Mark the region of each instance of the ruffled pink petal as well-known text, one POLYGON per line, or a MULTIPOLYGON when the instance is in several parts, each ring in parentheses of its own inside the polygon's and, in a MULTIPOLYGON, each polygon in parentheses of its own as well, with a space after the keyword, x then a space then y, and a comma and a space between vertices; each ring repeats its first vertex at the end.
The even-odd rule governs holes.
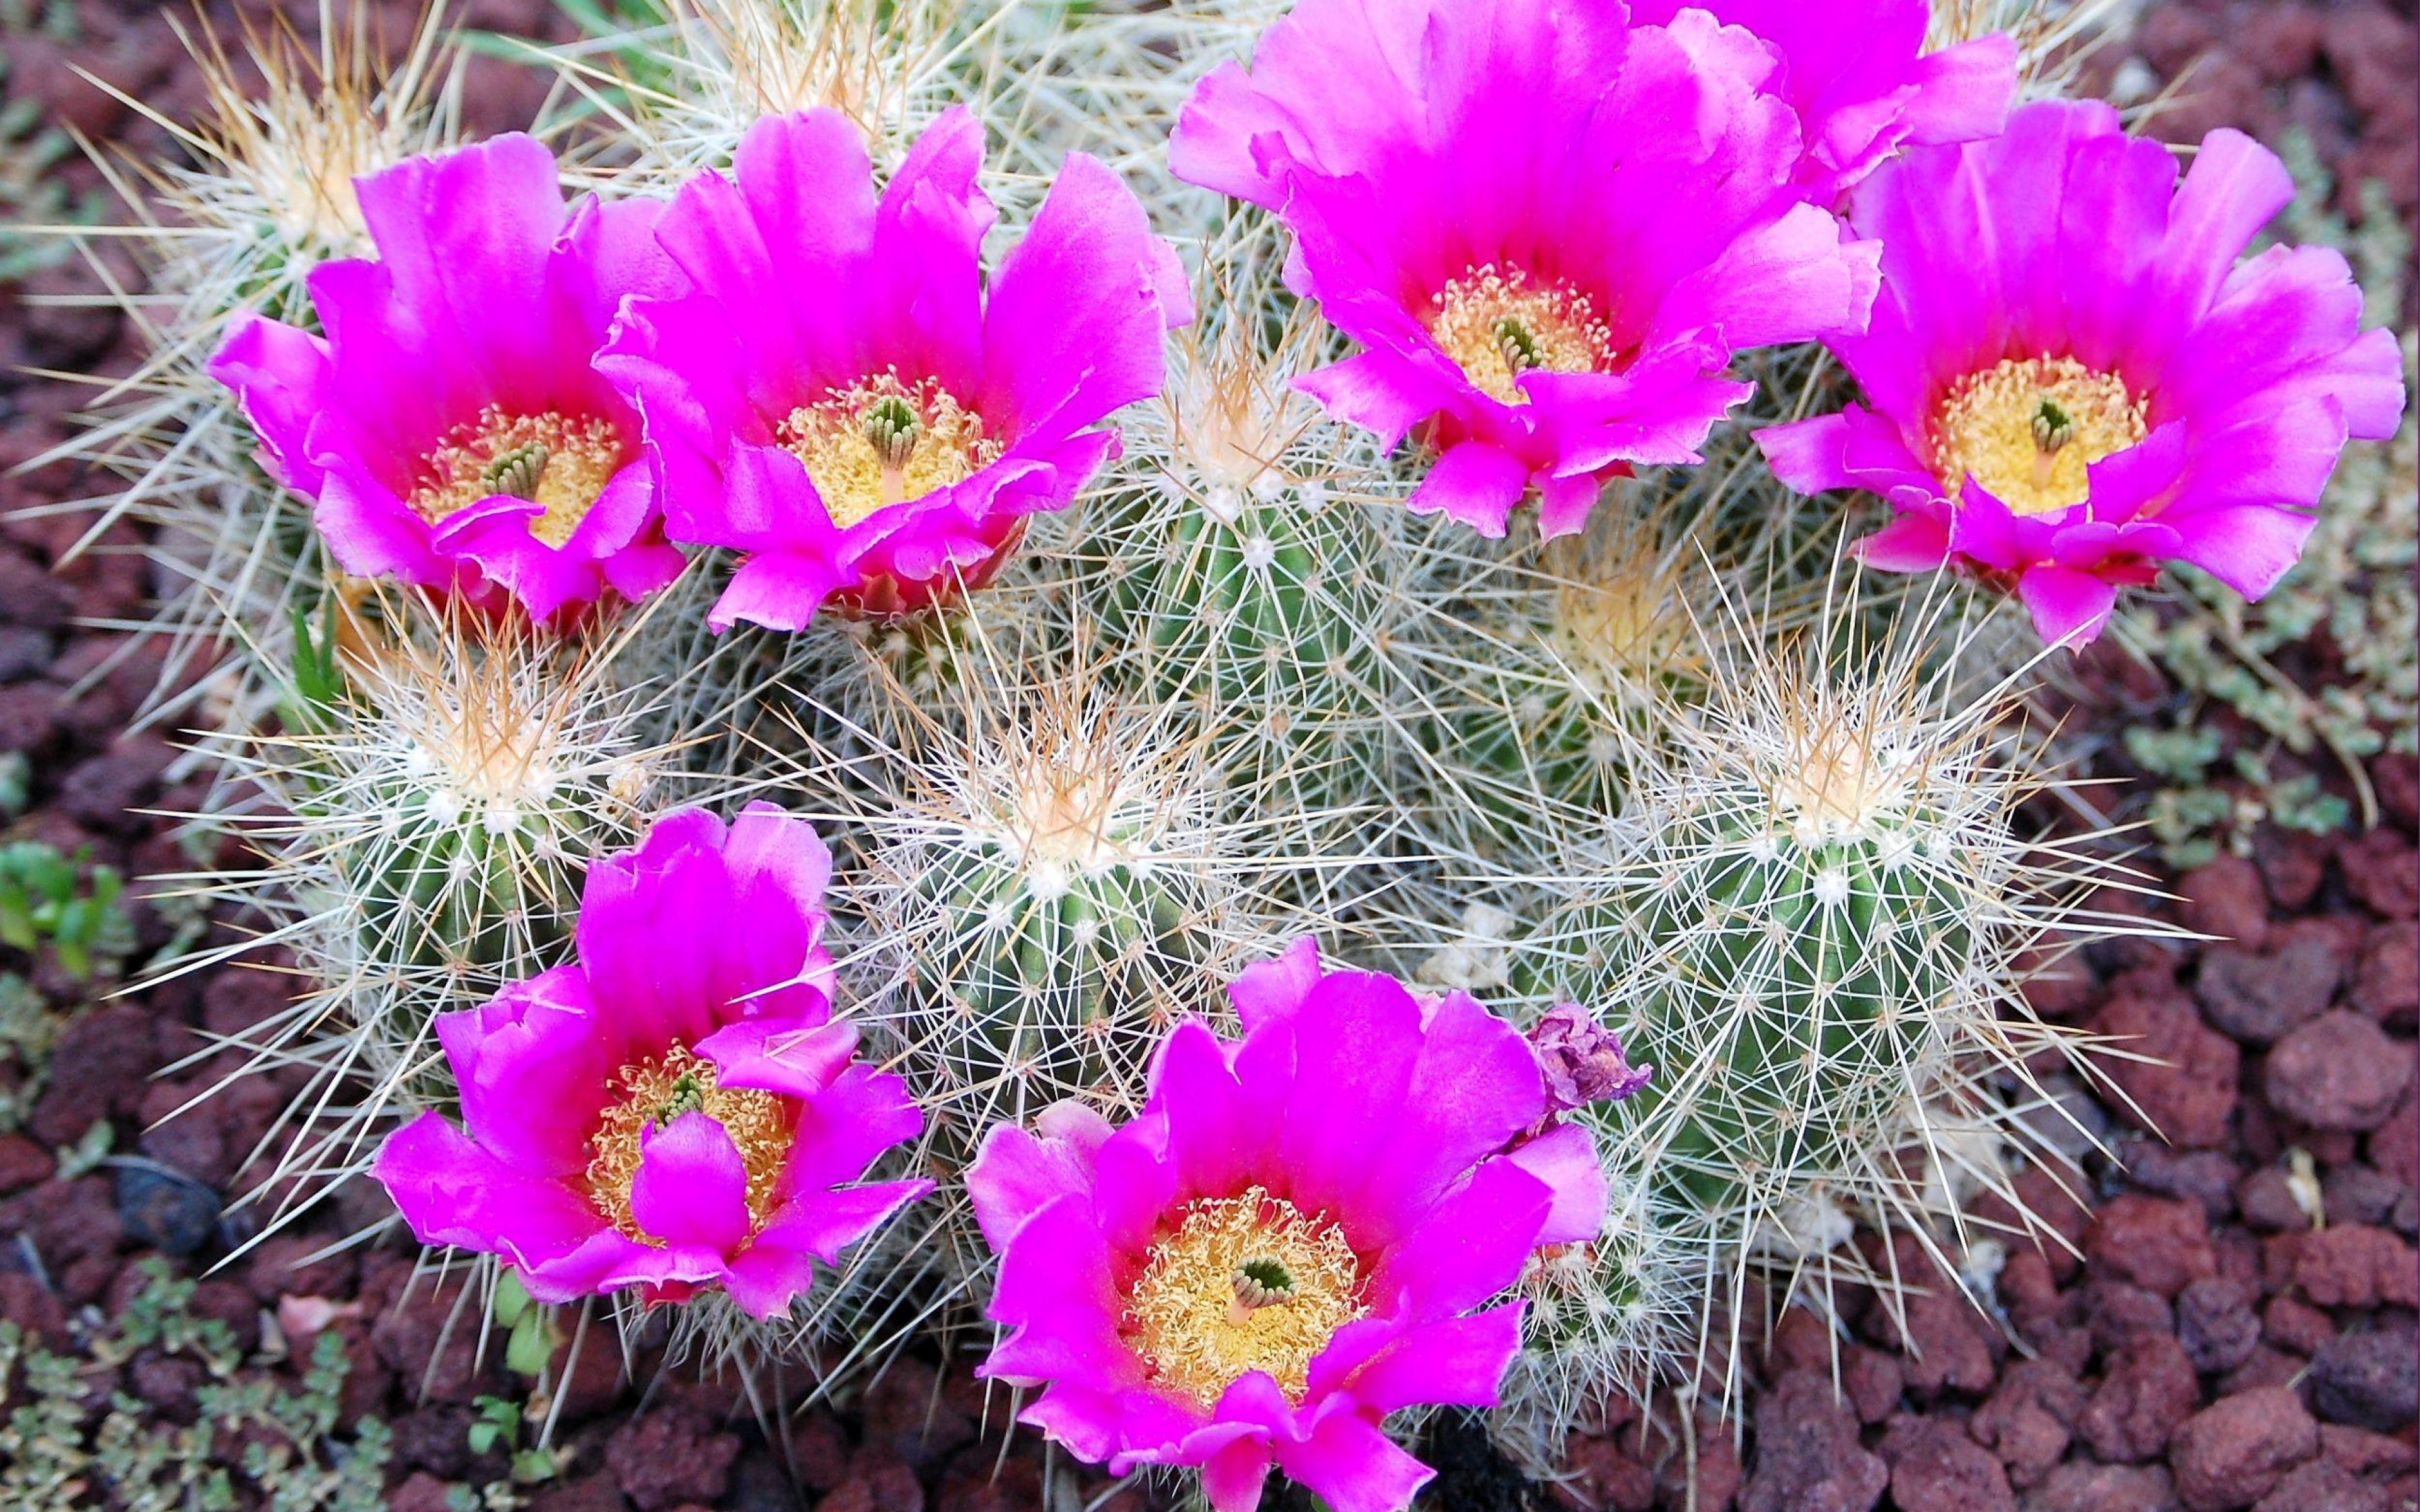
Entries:
POLYGON ((1382 1257, 1371 1281, 1372 1296, 1386 1299, 1391 1311, 1413 1317, 1444 1317, 1484 1301, 1516 1283, 1554 1206, 1548 1184, 1508 1160, 1495 1160, 1477 1169, 1466 1182, 1426 1211, 1417 1227, 1399 1239, 1382 1257))
POLYGON ((210 376, 234 393, 261 445, 267 468, 281 481, 301 493, 317 494, 325 472, 311 455, 307 440, 313 421, 326 409, 333 376, 327 343, 304 331, 245 312, 231 320, 227 335, 209 365, 210 376))
POLYGON ((2041 564, 2027 568, 2019 579, 2018 593, 2033 619, 2037 631, 2046 643, 2075 649, 2096 639, 2115 608, 2117 587, 2099 576, 2060 566, 2041 564))
POLYGON ((1084 154, 1068 154, 1034 221, 993 282, 982 338, 990 354, 982 410, 1022 442, 1050 446, 1127 404, 1157 393, 1163 378, 1162 332, 1189 315, 1188 305, 1171 306, 1170 251, 1152 233, 1140 204, 1109 168, 1084 154))
POLYGON ((861 1063, 849 1066, 826 1088, 806 1101, 799 1111, 793 1145, 780 1182, 783 1194, 810 1191, 861 1179, 876 1157, 919 1135, 924 1120, 903 1078, 861 1063))
POLYGON ((1433 1320, 1399 1333, 1335 1382, 1336 1389, 1349 1392, 1356 1404, 1383 1414, 1408 1406, 1433 1404, 1485 1408, 1498 1406, 1502 1376, 1520 1350, 1524 1304, 1516 1301, 1464 1317, 1433 1320))
POLYGON ((1249 1033, 1268 1020, 1289 1016, 1297 1010, 1325 975, 1316 938, 1307 935, 1291 943, 1278 957, 1245 967, 1229 986, 1228 995, 1245 1030, 1249 1033))
POLYGON ((380 1148, 372 1168, 421 1243, 453 1245, 504 1256, 524 1272, 572 1253, 607 1227, 601 1213, 564 1183, 512 1166, 438 1115, 430 1112, 394 1133, 380 1148))
POLYGON ((1299 1440, 1277 1439, 1272 1445, 1276 1463, 1290 1476, 1317 1494, 1333 1512, 1402 1512, 1435 1473, 1392 1442, 1374 1423, 1350 1412, 1333 1412, 1323 1417, 1311 1434, 1299 1440))
POLYGON ((1481 441, 1465 441, 1443 453, 1405 501, 1418 514, 1443 513, 1491 538, 1501 538, 1506 532, 1512 512, 1527 491, 1529 469, 1518 456, 1498 447, 1481 441))
POLYGON ((1946 563, 1949 550, 1949 534, 1939 521, 1925 515, 1903 515, 1852 546, 1853 553, 1869 567, 1887 572, 1921 572, 1936 570, 1946 563))
POLYGON ((735 1144, 721 1122, 702 1112, 690 1111, 644 1135, 641 1161, 629 1195, 632 1218, 639 1227, 672 1245, 728 1255, 749 1237, 752 1222, 747 1201, 748 1173, 735 1144))
POLYGON ((565 1179, 585 1171, 596 1120, 609 1099, 608 1082, 623 1061, 623 1046, 599 1026, 586 980, 577 966, 564 966, 510 985, 492 1001, 476 1009, 439 1014, 433 1024, 458 1090, 464 1121, 478 1142, 504 1162, 531 1175, 565 1179))
POLYGON ((675 1043, 693 1046, 725 1024, 755 1019, 817 1024, 829 1016, 832 964, 819 939, 826 917, 821 893, 830 871, 829 856, 811 825, 765 804, 753 804, 729 830, 706 810, 685 810, 658 819, 639 851, 591 865, 575 937, 601 1013, 614 1018, 633 1043, 657 1049, 675 1043))
POLYGON ((981 1230, 994 1252, 1003 1251, 1025 1221, 1043 1207, 1063 1195, 1090 1196, 1094 1167, 1091 1149, 1074 1141, 1040 1138, 1021 1128, 1006 1123, 994 1125, 986 1134, 975 1163, 967 1171, 965 1181, 981 1230))
POLYGON ((1610 1200, 1609 1187, 1587 1126, 1567 1121, 1514 1148, 1506 1158, 1544 1183, 1553 1195, 1547 1219, 1535 1241, 1540 1245, 1594 1242, 1603 1229, 1610 1200))
POLYGON ((1046 1204, 1020 1225, 1002 1255, 988 1315, 1012 1329, 977 1371, 981 1376, 1071 1382, 1098 1389, 1131 1386, 1140 1379, 1140 1365, 1118 1334, 1123 1303, 1113 1280, 1109 1250, 1081 1195, 1069 1195, 1046 1204))

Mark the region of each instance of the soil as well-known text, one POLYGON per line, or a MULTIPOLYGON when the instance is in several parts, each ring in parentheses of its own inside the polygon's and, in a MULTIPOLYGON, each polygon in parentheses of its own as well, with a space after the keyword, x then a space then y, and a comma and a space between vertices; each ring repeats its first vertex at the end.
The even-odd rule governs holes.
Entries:
MULTIPOLYGON (((2384 810, 2375 829, 2318 838, 2263 830, 2252 851, 2167 880, 2179 900, 2150 910, 2214 937, 2208 945, 2130 942, 2093 948, 2035 991, 2043 1014, 2133 1042, 2164 1063, 2107 1062, 2120 1099, 2060 1080, 2066 1104, 2119 1156, 2086 1155, 2081 1192, 2030 1171, 2022 1194, 2056 1227, 2055 1240, 2009 1247, 1988 1317, 1941 1276, 1898 1328, 1878 1305, 1848 1297, 1845 1334, 1792 1311, 1751 1353, 1757 1401, 1744 1437, 1708 1420, 1688 1436, 1628 1413, 1573 1442, 1567 1483, 1525 1486, 1464 1419, 1440 1419, 1427 1451, 1444 1473, 1425 1505, 1763 1512, 2408 1512, 2414 1507, 2420 1134, 2412 1046, 2420 1000, 2415 763, 2389 756, 2367 771, 2384 810)), ((226 969, 89 1009, 76 1019, 23 1134, 0 1135, 0 1315, 56 1341, 83 1309, 121 1304, 147 1257, 205 1279, 194 1304, 256 1340, 264 1314, 292 1335, 335 1329, 355 1364, 346 1411, 379 1413, 396 1429, 391 1506, 434 1512, 449 1489, 502 1476, 502 1456, 470 1450, 474 1398, 509 1391, 500 1358, 448 1324, 454 1294, 420 1281, 399 1247, 312 1258, 349 1213, 225 1258, 245 1220, 219 1209, 287 1089, 271 1078, 162 1122, 224 1067, 164 1068, 280 1006, 277 977, 226 969), (60 1178, 53 1155, 103 1120, 146 1166, 60 1178)), ((1045 1452, 1032 1435, 1005 1435, 1006 1403, 967 1376, 912 1357, 851 1401, 777 1412, 765 1432, 735 1381, 592 1348, 562 1389, 566 1469, 530 1503, 542 1512, 744 1508, 969 1512, 1042 1507, 1045 1452)), ((201 795, 160 734, 128 729, 159 668, 156 654, 112 626, 142 616, 152 580, 130 532, 69 563, 83 520, 20 514, 99 486, 58 466, 0 476, 0 748, 32 760, 32 808, 9 828, 145 878, 190 864, 148 810, 189 808, 201 795)), ((2199 0, 2144 10, 2133 39, 2092 66, 2193 84, 2152 131, 2180 141, 2227 123, 2270 138, 2300 126, 2347 185, 2378 177, 2405 218, 2420 208, 2413 8, 2199 0)), ((8 35, 9 95, 138 156, 174 150, 163 131, 75 79, 74 61, 178 119, 203 104, 163 7, 82 0, 75 44, 8 35)), ((0 290, 0 468, 21 463, 60 440, 82 390, 18 368, 118 374, 134 365, 134 335, 118 317, 34 298, 95 286, 92 273, 70 265, 0 290)), ((2077 719, 2114 729, 2170 696, 2156 674, 2102 651, 2082 662, 2077 719)), ((543 90, 497 63, 465 93, 474 131, 521 125, 543 90)), ((550 0, 472 0, 468 23, 539 37, 566 35, 550 0)), ((193 1387, 163 1361, 130 1386, 170 1415, 193 1387)), ((140 900, 132 910, 147 949, 167 938, 171 922, 140 900)), ((380 6, 389 35, 408 36, 418 0, 380 6)), ((53 969, 37 978, 64 1005, 81 995, 53 969)), ((1140 1512, 1143 1495, 1127 1490, 1097 1505, 1140 1512)), ((98 185, 89 166, 57 169, 73 187, 98 185)), ((0 949, 0 971, 36 969, 0 949)))

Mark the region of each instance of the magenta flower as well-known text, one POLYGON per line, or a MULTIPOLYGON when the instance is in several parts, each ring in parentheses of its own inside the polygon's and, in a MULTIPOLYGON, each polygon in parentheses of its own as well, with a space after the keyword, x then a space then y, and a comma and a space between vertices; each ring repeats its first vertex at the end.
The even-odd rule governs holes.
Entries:
POLYGON ((988 578, 1015 545, 1030 514, 1062 508, 1118 444, 1114 430, 1088 428, 1161 385, 1163 331, 1191 316, 1185 279, 1172 249, 1150 234, 1142 208, 1102 163, 1071 154, 1034 221, 985 292, 978 249, 995 213, 976 184, 984 135, 973 115, 954 107, 926 130, 877 200, 861 131, 838 111, 820 110, 759 121, 740 143, 732 178, 709 172, 684 188, 660 224, 659 239, 692 284, 685 296, 635 301, 603 365, 645 418, 648 446, 659 468, 672 538, 747 553, 710 617, 718 629, 738 619, 795 630, 828 600, 855 616, 895 616, 988 578))
POLYGON ((1988 138, 2002 130, 2015 93, 2017 51, 2011 38, 1998 33, 1928 54, 1922 52, 1932 7, 1920 0, 1630 0, 1633 24, 1669 25, 1683 8, 1703 8, 1723 23, 1744 26, 1776 51, 1783 64, 1778 90, 1802 122, 1803 147, 1795 176, 1807 199, 1829 208, 1901 146, 1939 145, 1988 138))
POLYGON ((552 155, 535 139, 516 133, 440 157, 411 160, 358 181, 360 204, 380 258, 330 262, 312 270, 308 285, 326 337, 258 316, 239 317, 210 368, 236 393, 261 442, 264 464, 284 485, 311 499, 320 535, 343 570, 458 594, 488 609, 514 600, 537 620, 613 593, 635 600, 669 583, 684 560, 663 538, 635 415, 590 365, 624 295, 666 289, 672 270, 650 236, 659 206, 584 199, 566 213, 552 155))
POLYGON ((2041 102, 2015 112, 2002 139, 1916 150, 1875 174, 1856 193, 1855 225, 1882 242, 1885 288, 1868 334, 1831 341, 1868 399, 1841 413, 1762 430, 1758 439, 1778 477, 1803 491, 1855 486, 1885 497, 1899 517, 1859 545, 1864 562, 1882 570, 1928 571, 1947 563, 2017 593, 2046 641, 2080 644, 2100 633, 2123 585, 2151 582, 2164 561, 2186 561, 2257 599, 2294 563, 2313 522, 2310 514, 2347 439, 2391 436, 2404 402, 2397 347, 2386 331, 2360 332, 2362 298, 2341 255, 2329 249, 2275 247, 2238 263, 2256 232, 2292 198, 2291 178, 2276 156, 2232 130, 2211 132, 2181 185, 2164 147, 2125 136, 2115 111, 2098 102, 2041 102))
POLYGON ((1002 1259, 990 1316, 1009 1328, 982 1372, 1048 1387, 1021 1415, 1081 1458, 1123 1473, 1141 1465, 1199 1466, 1213 1508, 1249 1512, 1273 1464, 1343 1512, 1400 1509, 1432 1473, 1380 1431, 1386 1413, 1416 1404, 1495 1405, 1500 1375, 1519 1347, 1521 1303, 1485 1305, 1516 1282, 1534 1249, 1597 1238, 1607 1196, 1587 1131, 1568 1123, 1524 1142, 1549 1108, 1537 1061, 1519 1034, 1459 992, 1426 1010, 1391 978, 1325 970, 1308 940, 1233 984, 1245 1037, 1224 1043, 1198 1022, 1178 1026, 1165 1044, 1143 1112, 1115 1130, 1089 1108, 1065 1103, 1043 1116, 1040 1134, 997 1126, 966 1179, 985 1236, 1002 1259))
POLYGON ((857 1031, 830 1019, 833 963, 820 942, 830 858, 810 825, 760 802, 728 826, 702 809, 661 817, 635 852, 597 859, 587 874, 576 933, 577 962, 516 984, 483 1008, 439 1015, 435 1027, 459 1088, 462 1128, 430 1112, 390 1136, 374 1167, 419 1240, 502 1255, 535 1298, 552 1303, 639 1286, 651 1300, 673 1300, 718 1284, 752 1316, 774 1317, 810 1288, 814 1260, 830 1261, 932 1184, 919 1180, 856 1185, 874 1158, 922 1130, 903 1081, 856 1061, 857 1031))
POLYGON ((1667 27, 1635 27, 1604 0, 1305 1, 1261 38, 1250 73, 1224 65, 1200 85, 1173 133, 1171 162, 1182 177, 1274 209, 1297 237, 1294 285, 1366 351, 1297 380, 1334 414, 1395 444, 1415 431, 1438 457, 1408 501, 1501 536, 1514 506, 1535 496, 1545 535, 1577 532, 1605 481, 1641 464, 1692 462, 1714 424, 1751 391, 1724 374, 1734 350, 1861 328, 1874 291, 1876 248, 1844 244, 1838 224, 1795 186, 1802 137, 1791 106, 1766 89, 1778 70, 1773 52, 1747 32, 1684 10, 1667 27))

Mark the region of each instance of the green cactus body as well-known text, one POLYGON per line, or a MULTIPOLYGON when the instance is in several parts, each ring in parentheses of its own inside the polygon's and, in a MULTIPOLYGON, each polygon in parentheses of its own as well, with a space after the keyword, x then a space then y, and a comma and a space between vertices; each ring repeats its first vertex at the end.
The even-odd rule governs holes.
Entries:
POLYGON ((1156 870, 1141 859, 1049 874, 1045 882, 1000 853, 970 849, 933 856, 913 884, 923 915, 911 965, 927 1022, 911 1030, 943 1087, 958 1095, 944 1098, 942 1116, 956 1123, 969 1153, 989 1121, 1027 1119, 1053 1102, 1075 1097, 1112 1110, 1138 1104, 1150 1045, 1167 1024, 1202 1008, 1203 965, 1218 949, 1206 929, 1209 901, 1200 882, 1178 869, 1156 870))
POLYGON ((1637 999, 1640 1041, 1668 1058, 1686 1050, 1692 1060, 1612 1116, 1626 1122, 1663 1126, 1655 1177, 1678 1202, 1714 1218, 1766 1208, 1795 1175, 1854 1171, 1909 1100, 1942 1043, 1932 1011, 1960 996, 1975 953, 1969 898, 1950 861, 1914 856, 1919 842, 1902 829, 1873 839, 1799 840, 1770 834, 1712 849, 1690 869, 1676 856, 1668 885, 1658 879, 1622 891, 1647 985, 1637 999))

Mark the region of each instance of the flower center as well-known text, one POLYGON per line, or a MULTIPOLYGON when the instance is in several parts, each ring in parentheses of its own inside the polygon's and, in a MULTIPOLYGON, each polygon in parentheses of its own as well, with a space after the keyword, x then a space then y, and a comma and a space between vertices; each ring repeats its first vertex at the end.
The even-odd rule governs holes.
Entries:
POLYGON ((2145 406, 2117 375, 2092 371, 2071 358, 2004 360, 1990 369, 1967 376, 1952 385, 1941 402, 1934 427, 1934 467, 1949 498, 1957 499, 1970 475, 2018 515, 2034 516, 2068 508, 2087 499, 2089 465, 2142 442, 2148 432, 2145 406))
POLYGON ((715 1064, 676 1044, 662 1058, 624 1066, 613 1081, 619 1099, 606 1109, 591 1140, 592 1158, 585 1175, 592 1199, 620 1232, 647 1243, 662 1242, 639 1226, 631 1211, 630 1190, 642 1160, 644 1136, 688 1112, 702 1112, 722 1126, 739 1153, 747 1174, 747 1202, 754 1225, 761 1227, 772 1211, 777 1182, 793 1139, 784 1108, 776 1094, 757 1088, 721 1088, 715 1064))
POLYGON ((961 482, 1000 457, 1002 445, 984 436, 984 421, 931 378, 908 386, 892 372, 886 372, 842 389, 830 390, 820 401, 793 409, 775 429, 779 442, 801 458, 835 525, 845 529, 881 509, 961 482))
POLYGON ((1428 325, 1433 336, 1476 387, 1508 406, 1528 402, 1516 379, 1532 370, 1565 373, 1606 371, 1613 367, 1616 354, 1610 331, 1586 295, 1560 284, 1539 285, 1524 270, 1487 264, 1453 281, 1433 298, 1428 325))
POLYGON ((531 535, 551 548, 564 547, 628 455, 615 424, 599 417, 575 418, 554 411, 518 415, 491 404, 473 422, 455 427, 423 461, 420 482, 407 501, 426 518, 436 524, 490 496, 508 495, 540 503, 544 512, 530 522, 531 535))
POLYGON ((1292 1403, 1305 1395, 1310 1363, 1341 1327, 1367 1314, 1358 1262, 1342 1229, 1255 1187, 1235 1197, 1201 1199, 1186 1206, 1174 1229, 1161 1234, 1128 1294, 1122 1330, 1158 1380, 1210 1408, 1234 1381, 1254 1370, 1270 1374, 1292 1403))

